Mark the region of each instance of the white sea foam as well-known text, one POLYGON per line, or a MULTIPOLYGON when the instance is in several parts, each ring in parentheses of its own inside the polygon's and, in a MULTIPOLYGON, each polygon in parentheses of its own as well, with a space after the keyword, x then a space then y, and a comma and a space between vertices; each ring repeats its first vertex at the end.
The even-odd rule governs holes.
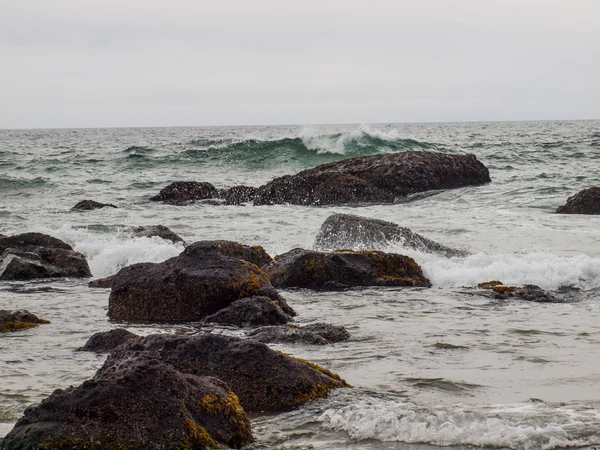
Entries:
MULTIPOLYGON (((359 144, 370 138, 380 138, 378 139, 393 141, 401 138, 396 130, 392 130, 388 132, 377 130, 367 125, 363 125, 353 130, 335 134, 325 133, 315 127, 306 126, 301 130, 300 137, 307 148, 315 151, 318 153, 330 153, 343 155, 348 153, 349 144, 355 142, 359 144)), ((385 151, 385 148, 381 148, 380 151, 385 151)))
POLYGON ((40 231, 51 235, 63 240, 85 255, 94 277, 103 277, 111 275, 128 265, 141 262, 161 262, 171 257, 176 256, 184 249, 181 243, 176 244, 158 237, 133 237, 128 233, 98 233, 79 228, 74 228, 69 225, 65 225, 57 229, 45 229, 40 231))
POLYGON ((324 428, 347 432, 355 440, 373 439, 411 443, 427 443, 440 446, 463 445, 501 447, 515 449, 550 449, 558 447, 593 445, 600 442, 600 429, 589 425, 600 420, 599 409, 562 407, 533 403, 515 405, 473 406, 466 405, 440 406, 430 409, 412 403, 387 400, 363 400, 344 407, 326 409, 319 418, 324 428))
POLYGON ((533 284, 545 289, 555 290, 567 286, 587 290, 600 287, 600 257, 594 257, 582 254, 578 255, 558 255, 548 251, 531 251, 508 254, 494 254, 478 253, 462 258, 447 258, 432 254, 422 253, 396 245, 392 245, 385 250, 410 255, 421 265, 425 274, 431 281, 434 286, 441 287, 472 286, 482 282, 493 280, 500 280, 506 284, 533 284))

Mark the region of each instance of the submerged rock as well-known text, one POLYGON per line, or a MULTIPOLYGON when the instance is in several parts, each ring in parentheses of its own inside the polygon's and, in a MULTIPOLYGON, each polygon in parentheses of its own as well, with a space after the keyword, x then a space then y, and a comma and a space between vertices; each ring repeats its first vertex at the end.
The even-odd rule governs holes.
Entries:
POLYGON ((226 382, 237 395, 242 406, 248 412, 275 411, 288 409, 318 398, 326 397, 332 389, 350 386, 337 375, 315 364, 278 352, 261 343, 252 340, 212 334, 189 336, 150 335, 139 342, 126 344, 116 349, 106 362, 126 360, 132 355, 151 354, 180 371, 198 376, 213 376, 226 382))
POLYGON ((297 248, 275 258, 274 262, 264 268, 269 276, 274 286, 278 288, 304 288, 326 290, 332 290, 363 286, 407 286, 430 287, 431 283, 423 274, 418 264, 411 258, 407 256, 377 251, 363 251, 341 250, 330 252, 320 252, 301 249, 297 248))
POLYGON ((90 281, 88 284, 88 287, 93 288, 111 288, 113 282, 115 278, 115 275, 111 276, 90 281))
POLYGON ((312 325, 300 326, 295 325, 269 326, 262 327, 251 331, 248 336, 255 340, 265 343, 296 343, 322 345, 348 340, 351 336, 343 326, 336 326, 324 323, 310 324, 312 325))
POLYGON ((217 196, 217 189, 210 183, 206 182, 184 181, 178 181, 172 183, 160 191, 159 194, 150 198, 151 201, 161 201, 165 203, 176 205, 181 205, 198 200, 210 199, 217 196))
POLYGON ((181 242, 185 242, 182 238, 165 226, 161 225, 156 225, 154 226, 143 226, 133 227, 132 230, 133 235, 137 237, 159 237, 165 240, 168 240, 174 243, 181 242))
POLYGON ((0 238, 0 280, 25 280, 41 278, 72 277, 76 278, 91 277, 90 269, 84 255, 73 250, 71 246, 60 240, 40 233, 26 233, 15 236, 0 238))
POLYGON ((556 210, 556 213, 565 214, 575 214, 600 215, 600 186, 596 186, 581 191, 573 196, 568 198, 567 203, 556 210))
POLYGON ((331 162, 294 174, 275 179, 258 189, 253 202, 258 205, 287 203, 301 205, 323 205, 357 203, 392 203, 396 198, 423 191, 456 188, 484 184, 490 182, 489 171, 473 154, 461 155, 422 151, 401 152, 360 157, 331 162))
POLYGON ((546 303, 558 303, 563 302, 563 300, 535 285, 526 284, 522 286, 516 286, 504 285, 502 282, 495 280, 487 282, 480 283, 477 287, 491 292, 494 298, 503 300, 506 299, 517 299, 535 302, 546 303))
POLYGON ((138 341, 142 339, 141 337, 125 329, 118 328, 109 331, 96 333, 91 336, 84 346, 80 347, 77 351, 87 351, 101 353, 111 353, 114 349, 127 342, 134 341, 138 341))
POLYGON ((0 333, 13 332, 36 327, 40 324, 49 324, 50 321, 40 318, 26 310, 9 311, 7 310, 0 310, 0 333))
POLYGON ((126 267, 117 273, 112 280, 112 289, 109 299, 108 315, 111 319, 161 321, 191 321, 200 320, 228 306, 236 300, 253 296, 265 296, 278 302, 280 307, 288 314, 295 314, 273 287, 267 274, 256 265, 246 260, 230 256, 239 247, 222 244, 228 241, 201 241, 190 245, 178 256, 161 263, 141 263, 126 267))
POLYGON ((86 211, 91 210, 100 209, 105 207, 118 208, 116 205, 104 203, 97 202, 93 200, 83 200, 74 205, 73 210, 86 211))
POLYGON ((133 358, 109 358, 92 380, 65 390, 57 390, 39 405, 28 408, 12 430, 0 444, 0 448, 7 450, 48 448, 55 449, 79 448, 100 449, 202 449, 222 447, 239 448, 252 442, 250 423, 236 396, 224 382, 211 377, 199 377, 179 372, 171 366, 149 356, 138 355, 133 358))
POLYGON ((353 248, 376 249, 388 246, 396 243, 408 248, 428 253, 440 254, 447 257, 461 256, 468 256, 467 252, 447 247, 426 238, 394 223, 350 214, 334 214, 327 218, 321 227, 315 241, 315 247, 320 250, 333 250, 343 248, 353 248))
POLYGON ((213 323, 232 326, 243 327, 251 327, 267 325, 280 325, 294 321, 292 316, 284 312, 280 305, 281 300, 277 301, 267 297, 261 296, 241 299, 232 303, 227 307, 207 317, 202 321, 205 323, 213 323))

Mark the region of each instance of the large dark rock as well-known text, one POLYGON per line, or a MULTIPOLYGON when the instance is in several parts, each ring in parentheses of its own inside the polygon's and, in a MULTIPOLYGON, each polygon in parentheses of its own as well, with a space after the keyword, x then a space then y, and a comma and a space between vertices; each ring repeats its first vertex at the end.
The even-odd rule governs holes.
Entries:
POLYGON ((79 348, 78 351, 87 351, 99 353, 111 353, 114 349, 127 342, 141 340, 141 337, 125 329, 118 328, 104 332, 98 332, 92 335, 88 340, 85 345, 79 348))
POLYGON ((185 241, 179 236, 167 227, 160 225, 156 225, 154 226, 143 226, 133 227, 132 230, 133 235, 137 237, 159 237, 165 240, 168 240, 174 243, 181 242, 185 241))
POLYGON ((347 340, 351 337, 347 330, 342 326, 336 326, 324 323, 310 324, 312 325, 300 326, 291 324, 278 326, 267 326, 258 328, 248 333, 248 336, 257 341, 265 343, 297 343, 304 344, 323 345, 347 340))
POLYGON ((7 310, 0 310, 0 333, 12 332, 36 327, 40 324, 49 324, 49 321, 38 317, 34 314, 26 310, 9 311, 7 310))
POLYGON ((279 325, 288 323, 293 321, 292 316, 284 312, 280 305, 281 300, 277 301, 264 296, 262 297, 254 297, 237 300, 227 307, 205 318, 202 322, 241 327, 251 327, 269 325, 279 325))
POLYGON ((487 282, 481 283, 477 287, 489 293, 493 298, 501 300, 512 299, 522 300, 543 303, 562 303, 564 301, 553 294, 540 288, 539 286, 527 284, 519 286, 504 285, 502 282, 495 280, 487 282))
POLYGON ((274 262, 267 266, 265 270, 270 277, 274 286, 278 288, 304 288, 326 290, 331 290, 362 286, 410 286, 427 287, 431 286, 430 281, 424 276, 420 267, 413 259, 407 256, 377 251, 363 251, 341 250, 330 252, 320 252, 301 249, 294 249, 275 258, 274 262))
POLYGON ((472 154, 460 155, 421 151, 417 152, 401 152, 360 157, 331 162, 294 174, 275 179, 258 189, 253 202, 258 205, 287 203, 302 205, 323 205, 357 203, 393 203, 396 198, 423 191, 455 188, 490 183, 489 170, 472 154))
POLYGON ((132 354, 148 353, 171 365, 179 371, 199 376, 213 376, 226 382, 237 395, 243 408, 248 412, 275 411, 288 409, 318 398, 326 397, 332 389, 350 386, 337 375, 315 364, 282 353, 271 349, 266 345, 252 340, 212 334, 191 336, 150 335, 138 342, 126 344, 117 348, 107 361, 126 359, 132 354))
POLYGON ((321 227, 315 241, 315 247, 320 250, 332 250, 346 248, 377 249, 398 243, 404 247, 428 253, 436 253, 447 257, 460 256, 467 256, 468 252, 450 248, 426 238, 394 223, 350 214, 334 214, 327 218, 321 227))
POLYGON ((84 211, 99 209, 106 207, 118 208, 116 205, 97 202, 93 200, 83 200, 79 202, 72 208, 73 210, 84 211))
POLYGON ((88 287, 93 288, 111 288, 116 275, 112 275, 104 278, 101 278, 93 280, 88 283, 88 287))
POLYGON ((566 204, 560 207, 556 211, 556 213, 565 214, 577 214, 600 215, 600 186, 593 187, 581 191, 567 200, 566 204))
POLYGON ((178 256, 161 263, 141 263, 126 267, 116 274, 112 280, 112 289, 109 299, 108 315, 111 319, 161 321, 191 321, 200 320, 228 306, 234 301, 251 296, 265 296, 278 302, 281 308, 288 314, 294 314, 293 310, 283 301, 272 285, 267 274, 251 262, 227 255, 229 245, 223 245, 223 241, 201 241, 190 245, 178 256))
POLYGON ((212 241, 217 247, 218 251, 224 255, 244 260, 257 265, 262 268, 273 261, 272 257, 265 251, 263 247, 258 245, 252 246, 241 244, 233 241, 221 240, 216 241, 212 241))
POLYGON ((24 415, 0 444, 1 450, 42 449, 169 449, 199 449, 216 448, 221 446, 239 448, 252 442, 250 423, 236 396, 224 382, 214 378, 196 376, 179 372, 171 366, 151 357, 140 355, 133 357, 128 356, 118 359, 110 358, 91 381, 63 390, 57 390, 40 404, 25 411, 24 415))
POLYGON ((27 233, 9 237, 0 238, 0 280, 26 280, 38 278, 75 277, 73 278, 91 277, 90 269, 84 255, 73 250, 71 246, 60 240, 40 233, 27 233))
POLYGON ((150 198, 151 201, 161 201, 168 204, 181 205, 189 203, 197 200, 210 199, 216 197, 218 192, 216 188, 211 183, 205 182, 183 181, 178 181, 172 183, 160 191, 159 194, 150 198))

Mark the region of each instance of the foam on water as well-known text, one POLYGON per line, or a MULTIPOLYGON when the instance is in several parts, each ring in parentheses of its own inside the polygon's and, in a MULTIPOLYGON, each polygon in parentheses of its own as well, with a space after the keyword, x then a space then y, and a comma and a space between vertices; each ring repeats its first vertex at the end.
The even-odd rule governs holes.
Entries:
POLYGON ((589 424, 600 421, 600 411, 595 408, 578 408, 538 403, 511 405, 475 406, 461 404, 449 406, 437 405, 431 408, 404 401, 372 399, 358 401, 350 405, 328 408, 318 418, 324 428, 347 432, 353 440, 372 439, 410 443, 426 443, 441 446, 466 445, 530 450, 563 447, 593 445, 600 442, 600 429, 589 424))
POLYGON ((56 229, 44 228, 40 231, 52 235, 72 245, 74 249, 82 253, 86 256, 91 270, 94 277, 103 277, 111 275, 128 265, 143 262, 161 262, 167 259, 178 255, 184 248, 182 243, 173 243, 158 237, 133 237, 129 232, 105 233, 99 233, 91 232, 84 228, 74 228, 69 225, 65 225, 56 229))

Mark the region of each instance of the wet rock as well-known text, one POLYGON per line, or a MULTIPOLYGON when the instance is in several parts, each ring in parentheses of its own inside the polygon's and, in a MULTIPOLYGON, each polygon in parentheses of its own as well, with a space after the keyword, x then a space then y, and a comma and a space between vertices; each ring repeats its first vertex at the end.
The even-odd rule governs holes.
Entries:
POLYGON ((281 299, 279 302, 266 297, 253 297, 237 300, 227 307, 207 317, 202 321, 205 323, 213 323, 232 326, 243 327, 251 327, 267 325, 280 325, 294 321, 292 316, 284 312, 280 305, 281 299))
POLYGON ((226 205, 238 205, 243 203, 247 203, 253 201, 256 193, 257 189, 256 187, 244 186, 235 186, 230 188, 222 190, 220 193, 220 197, 224 199, 226 205))
POLYGON ((50 321, 40 318, 26 310, 9 311, 7 310, 0 310, 0 333, 13 332, 36 327, 40 324, 49 324, 50 321))
POLYGON ((409 286, 428 287, 432 285, 424 275, 420 267, 413 259, 407 256, 377 251, 363 251, 341 250, 330 252, 320 252, 301 249, 294 249, 275 258, 274 262, 264 268, 269 276, 274 286, 278 288, 291 288, 295 287, 324 290, 334 290, 343 288, 363 286, 409 286))
POLYGON ((40 278, 72 277, 74 278, 91 277, 90 269, 84 255, 73 250, 71 246, 58 239, 39 233, 27 233, 9 237, 0 238, 0 280, 26 280, 40 278))
POLYGON ((218 251, 224 255, 244 260, 252 263, 262 268, 273 261, 273 258, 266 252, 262 246, 250 246, 232 241, 222 240, 213 241, 217 247, 218 251))
POLYGON ((88 284, 88 287, 93 288, 111 288, 113 282, 115 278, 115 275, 111 276, 90 281, 88 284))
POLYGON ((248 412, 275 411, 288 409, 318 398, 326 397, 332 389, 350 386, 337 375, 315 364, 273 350, 264 344, 248 339, 242 339, 223 335, 208 334, 189 336, 150 335, 138 343, 130 343, 116 349, 107 362, 126 358, 131 354, 148 353, 171 365, 179 371, 199 376, 213 376, 224 381, 237 395, 243 408, 248 412))
POLYGON ((352 158, 328 163, 294 174, 275 179, 258 189, 255 195, 254 204, 258 205, 287 203, 301 205, 323 205, 357 203, 393 203, 396 198, 423 191, 446 189, 485 184, 491 181, 488 170, 474 155, 459 155, 420 151, 418 152, 401 152, 352 158))
POLYGON ((151 201, 161 201, 165 203, 177 205, 183 205, 197 200, 210 199, 215 197, 218 191, 211 183, 205 182, 182 181, 172 183, 160 191, 159 194, 150 198, 151 201))
POLYGON ((581 191, 567 200, 566 204, 560 207, 556 211, 556 213, 565 214, 575 214, 600 215, 600 186, 596 186, 581 191))
POLYGON ((86 211, 104 208, 105 207, 118 208, 116 205, 104 203, 97 202, 93 200, 82 200, 75 205, 72 209, 80 211, 86 211))
POLYGON ((426 238, 394 223, 350 214, 334 214, 325 220, 315 240, 315 247, 320 250, 332 250, 346 248, 378 249, 393 244, 399 244, 405 247, 423 252, 439 254, 448 257, 459 256, 463 257, 469 254, 464 251, 450 248, 426 238))
POLYGON ((304 326, 299 326, 290 324, 281 326, 267 326, 255 329, 248 333, 248 336, 257 341, 265 343, 295 343, 321 345, 344 341, 349 339, 350 335, 346 329, 342 326, 336 326, 324 323, 318 323, 304 326))
POLYGON ((133 227, 132 230, 133 235, 137 237, 159 237, 165 240, 168 240, 174 243, 181 242, 185 242, 182 238, 168 228, 162 225, 157 225, 155 226, 143 226, 133 227))
POLYGON ((124 343, 132 341, 139 341, 141 337, 125 329, 119 328, 108 331, 96 333, 90 337, 86 344, 78 349, 78 351, 87 351, 99 353, 109 353, 124 343))
POLYGON ((184 374, 152 357, 139 355, 134 358, 109 359, 93 379, 78 386, 56 391, 40 404, 27 409, 22 417, 0 445, 3 450, 50 448, 55 449, 79 448, 98 449, 199 449, 223 447, 239 448, 252 442, 250 423, 236 396, 225 383, 217 379, 184 374))
POLYGON ((527 284, 522 286, 516 286, 504 285, 502 282, 495 280, 483 283, 481 283, 476 287, 490 292, 494 298, 502 300, 509 299, 516 299, 535 302, 546 303, 560 303, 564 301, 553 294, 540 288, 539 286, 527 284))
POLYGON ((228 306, 236 300, 253 296, 265 296, 278 302, 281 308, 288 314, 295 314, 274 289, 267 274, 256 265, 248 261, 225 255, 223 241, 201 241, 190 245, 178 256, 161 263, 141 263, 126 267, 117 273, 112 280, 112 289, 109 299, 108 315, 111 319, 159 321, 191 321, 200 320, 228 306))

